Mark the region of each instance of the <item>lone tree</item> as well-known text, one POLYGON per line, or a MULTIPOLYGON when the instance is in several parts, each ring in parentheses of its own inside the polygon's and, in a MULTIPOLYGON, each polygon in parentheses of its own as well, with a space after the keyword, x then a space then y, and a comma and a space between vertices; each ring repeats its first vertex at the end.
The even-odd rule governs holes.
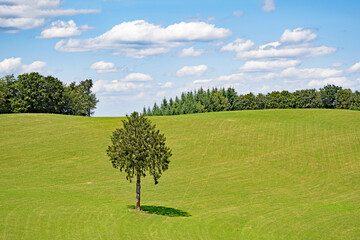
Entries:
POLYGON ((111 137, 112 143, 107 150, 107 155, 110 157, 113 167, 125 172, 126 174, 126 179, 132 182, 132 179, 136 176, 137 180, 136 187, 136 210, 140 212, 140 187, 141 177, 145 177, 147 172, 152 175, 156 185, 161 176, 162 172, 168 169, 169 159, 172 155, 170 148, 164 145, 166 138, 157 130, 155 125, 148 119, 134 111, 127 119, 122 121, 124 127, 121 129, 116 129, 111 137))

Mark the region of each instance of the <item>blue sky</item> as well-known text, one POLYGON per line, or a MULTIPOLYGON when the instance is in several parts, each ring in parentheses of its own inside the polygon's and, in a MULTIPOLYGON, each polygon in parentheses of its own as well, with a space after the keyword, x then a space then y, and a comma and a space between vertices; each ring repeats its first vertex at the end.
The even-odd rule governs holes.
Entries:
POLYGON ((0 76, 36 71, 44 75, 52 75, 67 83, 76 82, 90 78, 95 82, 93 89, 100 101, 95 112, 95 116, 123 116, 135 110, 142 111, 143 106, 152 106, 155 101, 159 103, 165 97, 174 97, 184 91, 193 90, 200 87, 234 87, 238 93, 265 93, 275 90, 287 90, 291 91, 308 88, 319 88, 329 83, 360 91, 360 0, 330 0, 326 1, 314 0, 248 0, 224 1, 206 0, 191 1, 108 0, 0 0, 0 76))

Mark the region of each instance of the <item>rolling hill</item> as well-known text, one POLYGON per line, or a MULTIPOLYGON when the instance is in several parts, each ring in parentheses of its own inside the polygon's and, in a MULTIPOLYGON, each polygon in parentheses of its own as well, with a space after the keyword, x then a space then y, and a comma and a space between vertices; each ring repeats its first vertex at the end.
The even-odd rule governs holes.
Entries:
POLYGON ((94 118, 44 114, 0 114, 0 239, 275 239, 360 239, 360 111, 315 109, 311 110, 270 110, 210 113, 150 118, 165 135, 173 153, 168 171, 164 173, 157 186, 149 176, 142 183, 142 208, 148 212, 139 213, 132 210, 135 202, 135 184, 127 182, 124 174, 113 168, 106 155, 106 149, 110 142, 110 135, 116 128, 121 127, 121 118, 94 118))

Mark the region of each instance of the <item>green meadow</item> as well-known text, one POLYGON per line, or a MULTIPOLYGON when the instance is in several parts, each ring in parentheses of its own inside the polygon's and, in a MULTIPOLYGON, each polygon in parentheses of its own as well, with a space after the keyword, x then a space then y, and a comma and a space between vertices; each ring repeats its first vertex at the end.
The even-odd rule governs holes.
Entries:
POLYGON ((112 132, 122 126, 121 118, 96 118, 43 114, 4 114, 0 116, 0 239, 191 239, 317 239, 360 239, 360 111, 315 109, 311 110, 269 110, 209 113, 174 116, 149 117, 167 137, 167 143, 173 153, 169 167, 155 186, 151 175, 142 180, 141 201, 143 212, 134 212, 135 196, 135 183, 128 183, 124 174, 113 168, 106 154, 112 132))

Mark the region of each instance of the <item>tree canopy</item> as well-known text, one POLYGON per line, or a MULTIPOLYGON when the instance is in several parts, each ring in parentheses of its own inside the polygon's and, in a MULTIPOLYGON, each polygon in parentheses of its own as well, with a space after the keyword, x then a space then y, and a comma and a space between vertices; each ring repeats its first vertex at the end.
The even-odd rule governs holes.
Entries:
POLYGON ((124 128, 116 129, 111 138, 112 143, 107 150, 107 154, 110 158, 113 167, 125 172, 126 174, 126 179, 131 182, 134 177, 137 176, 136 199, 136 209, 140 211, 140 177, 146 177, 147 172, 152 175, 156 185, 159 179, 164 171, 167 170, 170 162, 169 159, 172 155, 170 148, 165 145, 166 137, 156 129, 156 125, 152 124, 150 120, 135 112, 122 121, 124 128))
POLYGON ((0 78, 0 113, 52 113, 73 115, 90 116, 92 115, 98 101, 95 94, 91 90, 93 84, 91 79, 84 80, 77 84, 74 82, 68 85, 68 86, 53 76, 43 76, 35 72, 19 75, 16 79, 13 74, 0 78))

